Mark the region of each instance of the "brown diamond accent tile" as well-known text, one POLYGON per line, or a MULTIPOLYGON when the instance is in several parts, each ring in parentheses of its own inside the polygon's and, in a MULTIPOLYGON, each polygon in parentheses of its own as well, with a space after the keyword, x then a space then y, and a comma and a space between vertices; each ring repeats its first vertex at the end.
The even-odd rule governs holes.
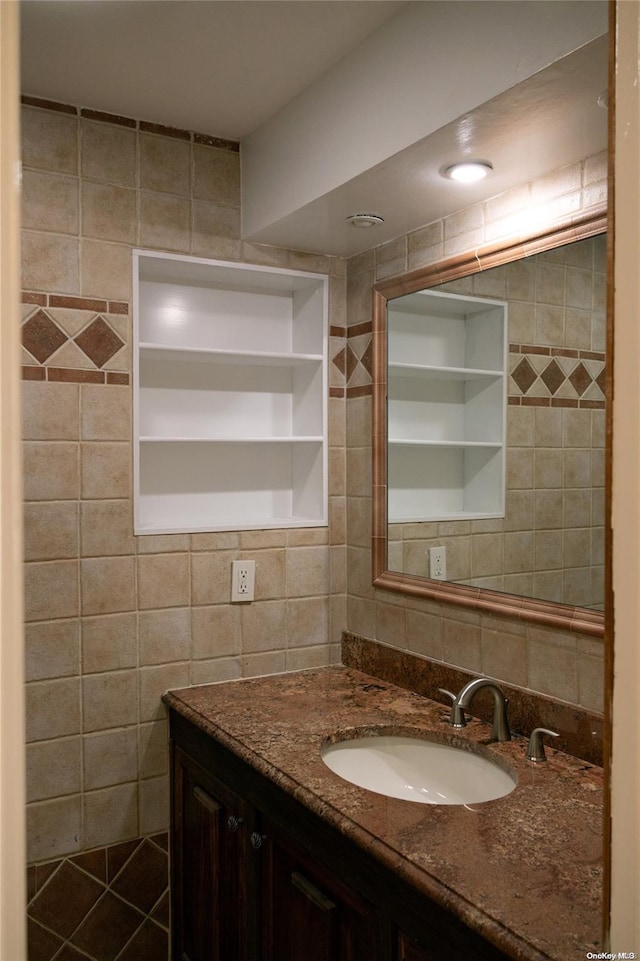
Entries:
POLYGON ((145 839, 110 886, 119 896, 145 913, 148 913, 164 892, 168 885, 168 861, 167 854, 145 839))
POLYGON ((346 347, 343 347, 333 358, 333 363, 340 372, 341 374, 345 375, 346 363, 346 347))
POLYGON ((161 961, 168 956, 168 932, 150 920, 146 920, 119 957, 117 961, 161 961))
POLYGON ((113 961, 132 936, 144 919, 142 915, 132 907, 113 895, 108 890, 70 938, 71 943, 77 948, 86 952, 99 961, 113 961))
POLYGON ((97 367, 101 367, 123 347, 124 343, 121 339, 102 317, 98 316, 93 322, 74 338, 75 342, 97 367))
POLYGON ((365 369, 371 378, 372 372, 372 363, 373 343, 374 342, 370 341, 367 346, 361 358, 361 362, 365 369))
POLYGON ((606 388, 606 371, 604 367, 603 368, 594 381, 602 392, 604 395, 606 388))
POLYGON ((564 382, 566 378, 564 373, 555 360, 552 360, 541 374, 541 378, 552 396, 555 394, 564 382))
POLYGON ((45 311, 40 309, 24 323, 22 330, 22 342, 24 346, 40 363, 44 363, 48 358, 66 342, 68 338, 58 326, 45 311))
POLYGON ((65 861, 33 901, 29 913, 34 920, 38 921, 66 940, 97 901, 105 889, 102 885, 70 863, 65 861))
POLYGON ((537 378, 537 374, 525 357, 517 366, 512 373, 512 378, 522 393, 526 394, 537 378))
POLYGON ((579 363, 570 374, 568 379, 580 397, 591 386, 592 378, 588 371, 581 362, 579 363))
POLYGON ((346 352, 346 378, 348 382, 352 376, 354 371, 358 367, 359 360, 357 356, 350 345, 347 345, 346 352))

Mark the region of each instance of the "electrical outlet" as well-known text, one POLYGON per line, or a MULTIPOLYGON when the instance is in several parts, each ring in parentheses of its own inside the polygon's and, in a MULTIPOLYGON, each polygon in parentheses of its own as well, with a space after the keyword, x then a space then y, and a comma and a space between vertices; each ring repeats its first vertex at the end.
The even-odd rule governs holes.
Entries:
POLYGON ((429 577, 433 579, 446 579, 446 546, 432 547, 428 550, 429 557, 429 577))
POLYGON ((232 579, 231 602, 249 602, 254 600, 255 576, 255 560, 237 560, 232 562, 232 579))

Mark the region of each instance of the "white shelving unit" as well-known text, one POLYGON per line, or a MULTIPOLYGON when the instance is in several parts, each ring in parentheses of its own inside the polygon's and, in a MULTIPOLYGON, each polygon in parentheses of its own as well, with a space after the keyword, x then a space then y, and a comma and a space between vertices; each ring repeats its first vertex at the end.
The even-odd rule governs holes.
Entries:
POLYGON ((134 251, 134 530, 140 534, 320 526, 327 525, 327 279, 324 275, 140 251, 134 251))
POLYGON ((507 306, 504 302, 427 290, 388 301, 388 505, 389 523, 504 517, 506 404, 507 306))

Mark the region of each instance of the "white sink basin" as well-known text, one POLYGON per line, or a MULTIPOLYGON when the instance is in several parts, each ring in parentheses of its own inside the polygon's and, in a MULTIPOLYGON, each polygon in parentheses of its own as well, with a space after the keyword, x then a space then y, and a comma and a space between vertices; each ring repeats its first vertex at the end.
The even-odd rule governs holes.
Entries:
POLYGON ((379 794, 426 804, 457 805, 489 801, 509 794, 517 786, 514 778, 495 763, 483 756, 449 745, 412 737, 382 734, 365 736, 328 745, 322 751, 323 762, 335 773, 349 782, 379 794))

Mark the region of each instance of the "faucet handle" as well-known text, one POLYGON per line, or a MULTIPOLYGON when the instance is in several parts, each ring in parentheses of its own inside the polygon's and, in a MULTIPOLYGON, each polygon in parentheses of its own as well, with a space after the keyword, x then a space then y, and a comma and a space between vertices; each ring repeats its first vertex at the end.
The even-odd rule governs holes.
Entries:
POLYGON ((450 725, 454 727, 459 728, 466 726, 466 720, 463 709, 457 704, 457 695, 446 689, 440 688, 438 690, 447 696, 453 701, 452 705, 450 719, 450 725))
POLYGON ((527 752, 526 756, 529 761, 538 762, 546 761, 546 758, 542 736, 544 734, 554 737, 559 737, 558 733, 544 728, 537 728, 532 731, 528 744, 527 752))

